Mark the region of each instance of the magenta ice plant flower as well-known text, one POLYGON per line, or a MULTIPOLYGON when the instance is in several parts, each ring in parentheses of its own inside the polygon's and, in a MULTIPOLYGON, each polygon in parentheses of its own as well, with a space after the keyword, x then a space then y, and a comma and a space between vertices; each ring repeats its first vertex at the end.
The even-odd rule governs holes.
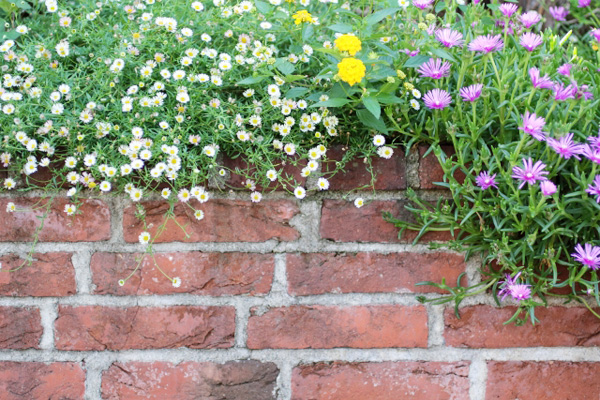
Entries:
POLYGON ((540 14, 535 11, 529 11, 526 13, 522 14, 519 18, 520 22, 527 28, 529 28, 534 25, 538 23, 541 19, 541 18, 540 14))
POLYGON ((431 6, 433 2, 433 0, 413 0, 412 3, 414 6, 422 10, 423 10, 431 6))
POLYGON ((526 49, 531 52, 541 45, 543 42, 542 36, 534 33, 529 32, 525 32, 521 37, 520 40, 520 44, 526 49))
POLYGON ((597 196, 596 198, 596 202, 600 204, 600 175, 596 175, 593 182, 589 184, 587 190, 586 188, 586 193, 590 194, 592 196, 597 196))
POLYGON ((520 271, 513 279, 509 274, 505 274, 505 280, 502 282, 500 292, 499 290, 498 295, 502 296, 502 301, 509 295, 514 299, 519 301, 529 299, 531 296, 531 292, 530 285, 526 284, 517 283, 517 280, 521 274, 520 271))
POLYGON ((549 8, 549 11, 553 18, 557 21, 565 21, 568 14, 568 10, 561 6, 554 6, 549 8))
POLYGON ((584 157, 593 162, 597 164, 600 164, 600 148, 594 146, 594 147, 591 146, 587 144, 585 144, 581 153, 584 157))
POLYGON ((429 91, 424 95, 423 99, 426 106, 431 109, 442 109, 446 107, 451 103, 452 99, 448 92, 444 90, 436 88, 429 91))
POLYGON ((446 47, 449 48, 457 46, 462 46, 464 42, 462 33, 453 30, 449 28, 443 28, 445 29, 440 29, 435 32, 436 39, 446 47))
POLYGON ((551 181, 549 180, 545 180, 540 183, 540 189, 541 191, 544 196, 550 196, 556 193, 557 189, 556 185, 551 181))
POLYGON ((569 99, 574 99, 577 92, 577 87, 571 84, 565 87, 563 83, 556 83, 553 88, 554 94, 554 99, 558 101, 563 101, 569 99))
POLYGON ((532 82, 533 86, 538 89, 551 89, 554 84, 547 74, 543 77, 540 77, 540 72, 538 68, 532 66, 528 72, 532 82))
POLYGON ((534 184, 538 181, 546 180, 545 176, 549 173, 543 169, 547 166, 539 160, 534 165, 531 158, 527 159, 522 159, 523 164, 523 168, 517 166, 513 167, 513 173, 512 177, 521 181, 519 188, 520 189, 526 184, 524 183, 534 184))
POLYGON ((462 96, 464 101, 472 102, 476 100, 480 97, 482 92, 483 84, 474 84, 467 87, 465 87, 461 88, 459 92, 461 97, 462 96))
POLYGON ((594 147, 598 149, 600 149, 600 130, 598 133, 598 136, 591 136, 587 137, 588 142, 594 147))
POLYGON ((477 186, 481 187, 482 190, 485 190, 491 187, 498 188, 497 183, 495 180, 496 174, 490 175, 488 171, 482 171, 476 178, 476 182, 477 186))
POLYGON ((578 154, 581 154, 583 150, 583 145, 579 143, 574 142, 573 139, 574 133, 570 133, 557 139, 551 138, 546 139, 547 144, 561 157, 567 159, 573 157, 579 160, 578 154))
POLYGON ((590 33, 596 40, 596 41, 600 42, 600 29, 593 29, 590 33))
POLYGON ((584 8, 590 5, 591 4, 591 0, 578 0, 578 8, 584 8))
POLYGON ((575 252, 570 255, 578 262, 590 268, 595 270, 600 268, 600 247, 591 245, 593 244, 586 243, 583 247, 580 243, 575 246, 575 252))
POLYGON ((420 73, 422 77, 427 77, 435 79, 439 79, 449 76, 451 64, 445 61, 443 63, 441 59, 434 59, 432 58, 418 68, 418 72, 420 73))
POLYGON ((529 113, 529 111, 526 111, 522 118, 523 119, 522 124, 518 129, 523 131, 529 134, 537 140, 542 141, 545 139, 546 133, 542 131, 545 125, 545 120, 543 117, 539 117, 534 113, 529 113))
POLYGON ((570 76, 571 69, 572 69, 574 65, 569 63, 566 63, 557 68, 557 72, 562 75, 567 77, 570 76))
POLYGON ((474 51, 481 52, 486 54, 492 52, 502 49, 504 44, 501 35, 491 36, 493 35, 487 35, 483 36, 479 36, 469 43, 468 48, 470 51, 474 51))
POLYGON ((510 18, 518 9, 518 5, 511 3, 504 3, 500 5, 499 9, 500 11, 505 17, 510 18))

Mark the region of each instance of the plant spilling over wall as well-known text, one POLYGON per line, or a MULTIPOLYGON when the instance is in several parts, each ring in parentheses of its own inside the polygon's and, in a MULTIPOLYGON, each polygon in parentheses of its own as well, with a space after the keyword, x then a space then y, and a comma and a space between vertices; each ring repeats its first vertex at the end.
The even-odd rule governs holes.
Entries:
POLYGON ((549 297, 584 303, 597 317, 593 303, 600 305, 598 270, 600 265, 600 131, 599 85, 600 81, 599 22, 588 2, 572 3, 579 16, 595 23, 596 28, 586 27, 578 38, 560 24, 565 20, 555 7, 549 9, 548 21, 555 20, 555 27, 541 32, 542 16, 534 11, 520 12, 516 4, 507 3, 485 6, 471 5, 458 17, 448 10, 440 23, 443 27, 422 35, 418 46, 422 48, 435 41, 442 43, 445 50, 422 56, 422 63, 417 70, 428 113, 420 114, 415 125, 427 127, 423 132, 405 130, 411 141, 423 140, 431 144, 445 174, 439 187, 449 189, 449 195, 433 203, 424 201, 409 191, 416 223, 396 220, 388 215, 401 229, 419 230, 419 237, 429 231, 451 231, 453 238, 449 245, 454 249, 483 255, 483 280, 466 288, 459 277, 457 284, 426 282, 450 293, 435 299, 419 299, 440 304, 454 301, 457 307, 466 297, 490 291, 499 306, 507 297, 520 305, 510 321, 522 323, 529 318, 536 323, 535 307, 546 305, 549 297), (450 141, 456 153, 443 152, 439 142, 450 141))

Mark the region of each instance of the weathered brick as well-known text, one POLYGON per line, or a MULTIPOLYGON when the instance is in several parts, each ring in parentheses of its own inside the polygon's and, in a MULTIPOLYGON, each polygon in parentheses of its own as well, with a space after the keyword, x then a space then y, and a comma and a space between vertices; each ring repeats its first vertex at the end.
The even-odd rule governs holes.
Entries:
POLYGON ((66 296, 76 293, 76 285, 74 269, 71 261, 72 253, 58 252, 54 253, 33 253, 33 264, 20 267, 27 261, 15 254, 0 256, 0 263, 2 267, 0 271, 0 295, 17 297, 22 296, 34 296, 38 297, 51 296, 66 296), (9 272, 10 269, 14 269, 22 267, 16 271, 9 272))
POLYGON ((39 309, 32 307, 0 307, 0 349, 18 349, 39 348, 39 344, 43 331, 41 324, 41 318, 39 309))
POLYGON ((586 400, 597 399, 600 392, 600 362, 565 362, 561 361, 533 362, 510 361, 508 362, 488 362, 488 375, 485 400, 528 400, 551 399, 586 400))
MULTIPOLYGON (((64 212, 64 206, 69 203, 69 199, 61 198, 55 198, 52 203, 50 212, 44 222, 44 226, 39 235, 39 240, 47 242, 80 242, 109 240, 110 236, 110 212, 108 206, 103 201, 92 199, 83 200, 80 208, 81 214, 69 216, 64 212)), ((2 221, 0 225, 0 241, 32 241, 36 229, 41 223, 38 217, 44 215, 45 207, 41 210, 31 211, 34 206, 39 207, 47 204, 47 200, 42 200, 35 198, 13 197, 15 198, 0 198, 0 209, 3 213, 2 221), (4 213, 7 202, 13 202, 20 209, 26 209, 30 211, 20 212, 4 213)))
POLYGON ((0 365, 0 399, 5 400, 48 399, 83 400, 85 389, 85 373, 79 364, 68 362, 54 362, 49 364, 38 362, 14 362, 2 361, 0 365))
POLYGON ((256 361, 244 361, 236 362, 232 361, 224 364, 219 364, 208 362, 183 362, 177 365, 166 362, 157 362, 147 363, 139 362, 115 363, 102 374, 102 398, 108 400, 154 399, 159 400, 194 400, 198 399, 215 400, 219 399, 236 400, 267 400, 276 398, 273 392, 278 373, 276 365, 272 363, 263 363, 256 361))
POLYGON ((353 363, 335 362, 330 364, 326 363, 320 363, 300 366, 293 370, 292 385, 292 400, 364 400, 368 399, 389 400, 409 399, 414 400, 463 400, 469 398, 469 362, 448 363, 444 362, 405 362, 353 363))
POLYGON ((159 267, 171 276, 181 278, 181 285, 177 289, 165 278, 154 264, 154 259, 146 254, 137 272, 122 287, 117 284, 118 280, 130 275, 139 263, 135 260, 143 254, 137 253, 96 253, 92 256, 91 265, 96 294, 139 295, 181 293, 191 293, 199 295, 218 295, 267 294, 270 290, 273 277, 274 259, 272 254, 233 253, 176 252, 172 253, 155 253, 155 260, 159 267))
POLYGON ((516 311, 516 307, 505 307, 498 309, 491 306, 480 305, 460 308, 460 319, 456 318, 452 309, 447 309, 445 313, 445 327, 444 336, 447 345, 455 347, 490 348, 554 346, 600 346, 600 338, 597 334, 600 329, 600 321, 584 307, 567 308, 563 307, 536 308, 535 314, 541 323, 534 326, 529 322, 522 326, 517 326, 513 324, 503 325, 516 311))
MULTIPOLYGON (((284 241, 291 241, 299 238, 299 232, 289 224, 290 220, 300 212, 295 202, 287 200, 271 200, 254 203, 247 201, 212 199, 202 205, 195 201, 189 202, 193 207, 204 211, 206 217, 198 222, 194 216, 194 211, 187 205, 179 203, 175 207, 174 213, 177 221, 181 226, 186 226, 188 238, 172 219, 166 223, 166 229, 155 242, 170 242, 174 241, 191 242, 261 242, 272 239, 284 241)), ((168 204, 163 201, 143 202, 146 212, 146 221, 152 227, 149 231, 154 235, 158 227, 163 223, 165 214, 168 209, 168 204)), ((144 230, 142 222, 135 218, 135 205, 125 208, 123 220, 124 234, 126 242, 137 242, 139 234, 144 230)))
MULTIPOLYGON (((353 190, 359 187, 368 186, 363 189, 372 191, 373 187, 377 190, 400 190, 406 188, 406 163, 403 150, 398 148, 390 159, 386 159, 379 157, 373 157, 371 161, 371 166, 373 174, 368 170, 368 164, 361 158, 355 158, 347 162, 344 168, 329 179, 330 183, 330 190, 353 190), (375 177, 374 182, 374 186, 372 186, 372 175, 375 177)), ((328 162, 323 163, 323 171, 326 173, 336 170, 336 162, 342 161, 345 153, 345 147, 339 145, 332 148, 327 152, 328 162)))
MULTIPOLYGON (((282 163, 275 160, 274 164, 274 168, 278 173, 281 179, 269 183, 266 188, 256 184, 256 189, 260 191, 277 189, 278 190, 292 190, 295 188, 290 183, 286 183, 287 180, 295 181, 300 185, 304 186, 306 182, 306 178, 301 175, 302 168, 307 164, 306 160, 301 160, 297 161, 290 158, 282 163)), ((246 175, 250 175, 256 173, 256 166, 248 163, 246 159, 240 157, 233 159, 225 156, 222 164, 231 171, 227 181, 228 185, 237 188, 246 188, 246 175)))
POLYGON ((437 290, 429 286, 415 286, 416 283, 423 281, 439 281, 443 276, 449 281, 456 281, 458 275, 465 270, 464 256, 444 252, 424 253, 404 252, 400 253, 384 254, 367 252, 363 253, 313 253, 287 254, 287 266, 289 290, 292 295, 311 295, 327 293, 350 293, 354 292, 365 293, 392 292, 396 293, 417 292, 434 292, 437 290))
POLYGON ((300 349, 305 348, 333 348, 340 347, 363 348, 410 347, 427 347, 427 316, 425 308, 420 306, 410 307, 387 305, 359 306, 345 307, 313 305, 274 308, 261 315, 258 308, 252 309, 248 325, 248 347, 253 349, 274 348, 300 349))
POLYGON ((202 307, 194 306, 150 307, 134 307, 124 308, 97 306, 59 306, 58 318, 55 322, 56 348, 63 350, 116 350, 172 348, 186 347, 195 349, 216 348, 227 348, 233 346, 235 326, 235 310, 231 307, 202 307))
MULTIPOLYGON (((427 156, 423 157, 429 148, 430 147, 422 144, 419 148, 420 161, 419 164, 419 171, 420 187, 423 189, 444 189, 438 185, 435 185, 434 182, 443 182, 444 173, 436 156, 432 150, 427 156)), ((456 153, 453 147, 449 145, 440 146, 446 155, 451 156, 456 153)), ((454 175, 459 182, 464 182, 465 174, 460 170, 454 175)))
MULTIPOLYGON (((405 231, 401 239, 397 239, 399 230, 393 224, 384 220, 382 212, 390 212, 394 217, 408 221, 413 221, 413 215, 404 208, 406 201, 373 201, 360 208, 355 207, 353 202, 338 200, 323 200, 320 228, 320 234, 322 238, 339 242, 383 242, 387 243, 402 242, 412 242, 417 235, 417 231, 405 231)), ((451 239, 450 232, 439 231, 441 232, 429 232, 422 237, 420 241, 443 241, 451 239)))

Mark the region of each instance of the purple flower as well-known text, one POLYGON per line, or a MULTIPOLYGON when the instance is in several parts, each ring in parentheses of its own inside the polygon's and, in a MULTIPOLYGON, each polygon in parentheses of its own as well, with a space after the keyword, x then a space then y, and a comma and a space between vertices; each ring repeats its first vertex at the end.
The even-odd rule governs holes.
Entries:
POLYGON ((581 244, 577 244, 575 248, 575 253, 570 254, 575 260, 592 269, 598 269, 600 266, 600 247, 591 245, 593 244, 586 243, 584 248, 581 244))
POLYGON ((501 28, 507 27, 502 31, 506 31, 506 33, 512 35, 514 31, 513 28, 513 27, 515 24, 512 20, 508 20, 508 22, 507 24, 505 20, 497 20, 494 24, 498 27, 503 27, 501 28))
POLYGON ((449 48, 456 46, 462 46, 464 42, 462 33, 453 30, 449 28, 441 29, 435 32, 436 39, 446 47, 449 48))
POLYGON ((423 64, 419 67, 418 71, 423 77, 427 77, 435 79, 439 79, 449 76, 451 64, 445 61, 444 60, 443 64, 441 59, 432 59, 427 62, 423 64))
POLYGON ((514 284, 516 285, 511 285, 509 288, 510 294, 513 298, 514 299, 519 301, 529 299, 531 296, 531 292, 530 285, 524 284, 514 284))
POLYGON ((504 44, 502 38, 501 40, 501 35, 491 36, 493 35, 487 35, 485 36, 479 36, 469 43, 468 48, 471 51, 478 51, 486 54, 495 51, 502 49, 504 44))
POLYGON ((529 134, 539 141, 543 141, 545 138, 545 132, 542 131, 545 125, 545 120, 543 117, 539 117, 534 113, 530 113, 527 111, 522 117, 523 121, 521 126, 518 129, 523 131, 529 134))
POLYGON ((554 94, 554 99, 558 101, 563 101, 569 99, 574 99, 577 92, 577 88, 571 84, 565 87, 563 83, 556 83, 553 88, 554 94))
POLYGON ((516 279, 521 275, 520 271, 513 279, 509 274, 505 274, 505 279, 501 285, 501 289, 498 293, 499 296, 503 296, 501 300, 504 300, 506 296, 510 294, 510 287, 514 285, 515 285, 516 279))
POLYGON ((553 87, 553 83, 547 74, 541 78, 540 75, 540 71, 535 67, 531 67, 528 72, 534 87, 540 89, 549 89, 553 87))
POLYGON ((545 180, 540 183, 540 187, 541 191, 544 196, 550 196, 556 193, 557 189, 556 185, 552 182, 549 180, 545 180))
POLYGON ((402 51, 410 57, 412 57, 416 56, 420 53, 420 49, 418 47, 416 50, 404 49, 400 51, 402 51))
POLYGON ((529 32, 527 32, 522 35, 520 39, 520 44, 530 52, 534 50, 543 43, 543 41, 542 36, 529 32))
POLYGON ((476 178, 476 184, 483 190, 485 190, 491 187, 493 187, 497 189, 497 183, 495 180, 496 174, 490 175, 488 171, 482 171, 476 178))
POLYGON ((444 90, 438 89, 437 88, 429 91, 424 95, 423 99, 426 106, 431 109, 442 109, 446 107, 451 103, 452 99, 448 92, 444 90))
POLYGON ((413 0, 412 3, 414 6, 422 10, 427 8, 430 7, 433 2, 433 0, 413 0))
POLYGON ((506 17, 509 18, 518 10, 518 6, 516 4, 508 3, 503 3, 499 8, 500 12, 506 17))
POLYGON ((483 86, 483 84, 474 84, 467 87, 465 87, 461 88, 459 92, 465 102, 466 101, 473 102, 479 98, 481 94, 483 86))
POLYGON ((534 11, 529 11, 526 13, 521 15, 519 19, 522 24, 527 28, 529 28, 534 25, 538 23, 541 19, 541 18, 540 14, 534 11))
POLYGON ((578 86, 576 82, 574 82, 576 89, 576 98, 579 99, 584 98, 584 100, 588 100, 593 99, 593 95, 589 90, 588 91, 589 87, 588 85, 584 85, 578 86))
POLYGON ((590 33, 599 43, 600 41, 600 29, 593 29, 590 33))
POLYGON ((591 0, 579 0, 578 3, 578 8, 583 8, 589 6, 591 4, 591 0))
POLYGON ((558 139, 551 138, 547 138, 546 143, 561 157, 567 159, 574 157, 579 160, 580 159, 577 155, 582 153, 583 149, 583 145, 573 141, 573 133, 570 133, 565 136, 561 137, 558 139))
POLYGON ((594 181, 590 184, 586 190, 587 193, 593 196, 597 196, 596 200, 598 204, 599 202, 600 204, 600 175, 596 175, 594 181))
POLYGON ((557 70, 558 73, 564 76, 570 76, 571 69, 573 68, 573 65, 568 63, 564 63, 566 64, 561 65, 557 70))
POLYGON ((540 161, 537 161, 534 165, 531 158, 527 159, 529 160, 524 159, 522 160, 524 168, 519 167, 517 166, 513 167, 513 173, 512 178, 518 179, 522 181, 518 188, 521 189, 526 183, 533 184, 539 180, 546 180, 545 176, 549 173, 543 169, 547 166, 540 161))
POLYGON ((597 164, 600 164, 600 148, 596 147, 593 147, 587 144, 585 144, 581 153, 581 154, 589 160, 597 164))
POLYGON ((594 148, 600 149, 600 132, 599 130, 598 136, 589 136, 587 139, 594 148))
POLYGON ((563 7, 558 7, 554 6, 556 7, 551 7, 550 6, 549 11, 553 18, 557 21, 565 21, 566 17, 567 16, 569 12, 563 7))

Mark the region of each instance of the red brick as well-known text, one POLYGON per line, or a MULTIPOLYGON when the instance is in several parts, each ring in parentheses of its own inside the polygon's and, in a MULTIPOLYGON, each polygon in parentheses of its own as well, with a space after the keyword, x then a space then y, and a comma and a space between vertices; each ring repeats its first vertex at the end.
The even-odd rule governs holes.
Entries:
POLYGON ((468 362, 449 363, 445 362, 392 362, 370 363, 353 363, 335 362, 330 364, 322 363, 301 366, 294 369, 292 379, 292 400, 397 400, 401 399, 422 400, 463 400, 469 398, 469 380, 468 376, 469 366, 468 362))
POLYGON ((157 362, 147 363, 139 362, 115 363, 107 370, 102 373, 102 398, 108 400, 131 400, 136 399, 153 400, 194 400, 199 399, 262 400, 275 399, 273 392, 278 373, 276 365, 272 363, 263 363, 256 361, 244 361, 236 362, 232 361, 224 364, 219 364, 208 362, 183 362, 177 365, 166 362, 157 362))
MULTIPOLYGON (((432 150, 426 157, 423 157, 429 148, 430 147, 422 144, 419 148, 420 161, 419 166, 419 171, 420 187, 423 189, 444 189, 438 185, 435 185, 434 182, 443 182, 444 173, 438 159, 432 150)), ((454 148, 452 146, 444 145, 441 147, 445 154, 451 156, 455 154, 454 148)), ((464 182, 465 174, 461 171, 457 171, 455 177, 460 183, 464 182)))
MULTIPOLYGON (((398 237, 399 229, 392 224, 384 220, 382 212, 390 212, 394 217, 408 221, 413 221, 414 219, 411 213, 405 209, 406 201, 373 201, 360 208, 355 207, 353 202, 338 200, 323 200, 320 228, 320 234, 322 238, 339 242, 383 242, 387 243, 402 242, 412 242, 417 235, 417 231, 406 231, 400 240, 398 237)), ((424 235, 420 240, 424 241, 443 241, 451 239, 450 232, 431 232, 424 235)))
POLYGON ((274 259, 272 254, 233 253, 176 252, 172 253, 155 253, 155 260, 159 267, 171 276, 181 278, 181 285, 177 289, 165 278, 154 264, 153 258, 146 255, 139 269, 122 287, 117 284, 118 280, 130 275, 139 263, 135 259, 143 254, 123 253, 96 253, 92 256, 91 265, 96 294, 137 295, 183 293, 218 296, 222 295, 259 294, 267 294, 270 290, 273 277, 274 259))
POLYGON ((485 400, 529 400, 552 399, 585 400, 597 399, 600 392, 600 362, 566 362, 560 361, 538 362, 529 362, 514 361, 510 362, 488 362, 488 375, 485 400))
MULTIPOLYGON (((45 220, 43 229, 39 232, 39 240, 49 242, 80 242, 109 240, 110 236, 110 212, 108 206, 103 201, 92 199, 84 200, 80 208, 81 214, 69 216, 64 212, 64 206, 69 203, 69 199, 61 198, 55 198, 52 203, 50 213, 45 220)), ((35 230, 40 224, 39 218, 45 213, 45 206, 41 210, 21 212, 4 213, 7 202, 13 202, 20 209, 26 209, 30 210, 38 201, 37 208, 46 204, 46 200, 35 198, 14 197, 16 198, 0 198, 0 209, 3 213, 2 222, 0 226, 0 241, 32 241, 35 230)))
POLYGON ((504 307, 499 309, 489 306, 480 305, 460 308, 460 320, 455 317, 453 309, 447 309, 445 313, 445 339, 447 345, 455 347, 489 348, 555 346, 600 346, 600 338, 597 334, 600 330, 600 321, 584 307, 562 307, 536 308, 535 315, 541 322, 533 327, 529 320, 524 326, 516 326, 512 324, 503 325, 516 311, 516 307, 504 307))
POLYGON ((79 364, 68 362, 56 362, 47 364, 39 362, 14 362, 2 361, 0 365, 0 397, 4 400, 47 399, 83 400, 85 389, 85 373, 79 364))
POLYGON ((273 348, 287 348, 291 349, 348 347, 355 348, 418 347, 427 347, 427 316, 425 308, 420 306, 410 307, 387 305, 359 306, 345 307, 313 305, 315 306, 298 306, 274 308, 261 315, 258 308, 253 309, 248 325, 248 347, 252 349, 273 348))
POLYGON ((17 349, 19 350, 32 348, 39 349, 39 344, 43 331, 41 324, 41 318, 39 309, 32 307, 0 307, 0 349, 17 349))
MULTIPOLYGON (((302 160, 298 161, 296 166, 292 163, 296 161, 289 158, 283 162, 275 160, 273 165, 275 169, 284 182, 279 180, 269 183, 266 188, 256 184, 256 189, 260 191, 277 189, 278 190, 286 189, 291 191, 295 187, 285 183, 286 180, 296 181, 298 185, 304 186, 306 182, 306 178, 301 175, 302 168, 307 164, 306 160, 302 160)), ((225 156, 223 161, 223 165, 230 170, 230 175, 226 183, 235 188, 246 188, 246 183, 247 177, 256 173, 256 166, 248 163, 242 156, 234 159, 225 156)))
POLYGON ((94 306, 59 306, 59 315, 55 323, 56 347, 61 350, 116 350, 173 348, 186 347, 195 349, 218 348, 230 348, 234 342, 235 320, 235 310, 231 307, 174 306, 161 308, 155 307, 133 307, 125 308, 94 306))
POLYGON ((415 292, 436 292, 431 286, 415 286, 416 283, 423 281, 440 281, 442 277, 455 282, 459 274, 465 271, 464 256, 440 252, 423 254, 410 252, 394 253, 387 255, 368 252, 364 253, 315 253, 287 254, 287 269, 290 294, 298 295, 311 295, 327 293, 367 293, 390 292, 398 293, 415 292))
MULTIPOLYGON (((330 178, 330 190, 353 190, 360 187, 366 186, 363 190, 397 190, 406 189, 406 164, 404 154, 402 149, 397 149, 389 160, 376 156, 371 159, 371 166, 375 179, 372 187, 372 175, 368 168, 368 164, 364 162, 364 158, 353 158, 346 163, 343 169, 330 178)), ((335 171, 336 167, 336 162, 342 161, 346 152, 344 147, 339 145, 328 150, 327 154, 329 161, 323 163, 323 172, 327 173, 335 171)))
POLYGON ((34 253, 32 265, 26 265, 16 271, 9 272, 9 269, 15 269, 21 267, 25 261, 17 255, 11 254, 0 257, 0 263, 3 267, 0 271, 0 295, 17 297, 24 296, 34 296, 38 297, 51 296, 64 296, 76 294, 76 285, 74 269, 71 261, 72 253, 58 252, 54 253, 34 253))
MULTIPOLYGON (((174 211, 177 222, 181 225, 186 227, 189 237, 171 219, 166 225, 166 229, 156 242, 170 242, 174 241, 191 242, 261 242, 272 239, 284 241, 292 241, 299 237, 298 231, 289 224, 290 220, 300 212, 296 203, 288 200, 275 200, 252 203, 248 201, 212 199, 206 203, 200 204, 194 201, 190 202, 194 208, 204 210, 205 218, 199 221, 194 217, 194 211, 187 205, 181 203, 177 204, 174 211)), ((139 234, 144 230, 143 225, 135 216, 136 206, 129 206, 125 211, 123 220, 124 234, 126 242, 137 242, 139 234)), ((158 227, 163 223, 165 214, 168 209, 168 204, 162 201, 144 203, 147 223, 151 226, 150 232, 154 235, 158 227)))

